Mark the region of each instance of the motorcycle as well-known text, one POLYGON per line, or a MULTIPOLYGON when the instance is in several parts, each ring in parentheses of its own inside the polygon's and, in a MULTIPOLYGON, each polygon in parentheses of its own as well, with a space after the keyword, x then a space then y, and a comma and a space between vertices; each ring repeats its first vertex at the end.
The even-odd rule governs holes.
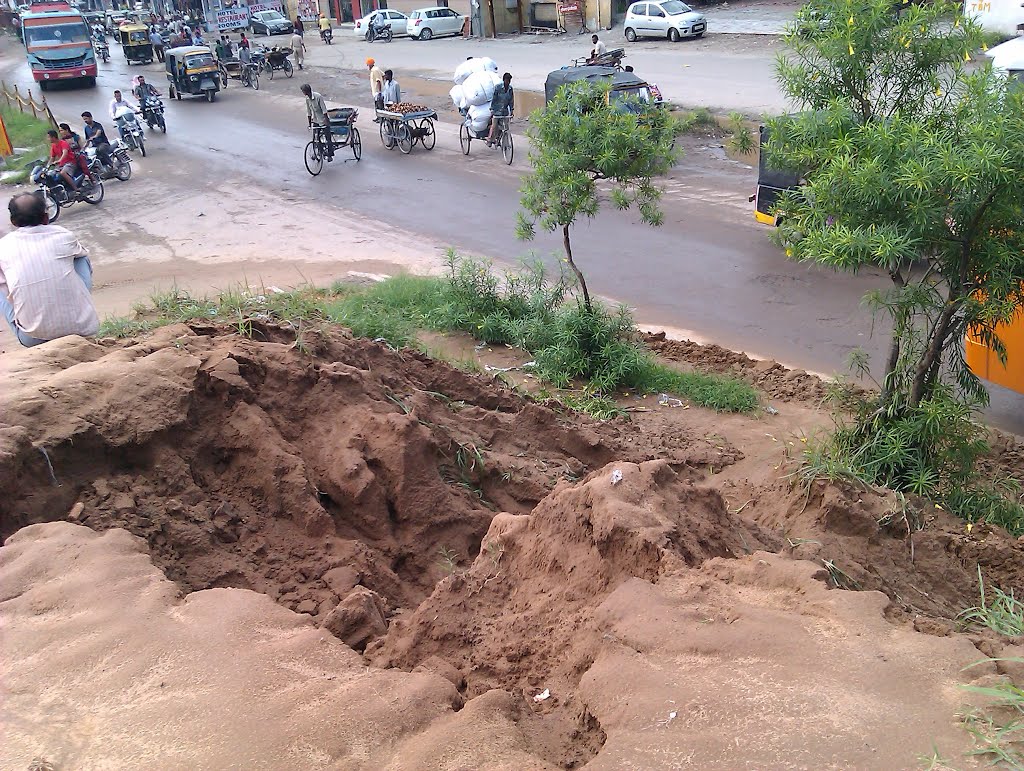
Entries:
POLYGON ((378 28, 373 22, 368 26, 365 36, 365 41, 371 43, 379 40, 388 43, 392 41, 393 33, 390 23, 378 28))
POLYGON ((328 45, 332 45, 333 31, 331 28, 321 30, 321 37, 324 43, 328 45))
POLYGON ((114 178, 124 182, 131 178, 132 173, 131 158, 126 149, 120 144, 119 140, 115 139, 110 143, 110 155, 112 162, 111 166, 104 164, 98 155, 95 147, 90 145, 86 149, 86 153, 89 163, 90 172, 95 176, 104 180, 114 178))
POLYGON ((64 180, 57 170, 39 164, 34 167, 31 174, 31 180, 38 185, 45 203, 50 223, 55 222, 59 216, 61 208, 68 207, 79 201, 84 201, 92 205, 98 204, 103 200, 104 190, 102 182, 89 183, 86 176, 79 169, 73 177, 75 183, 80 189, 78 194, 68 190, 64 180))
POLYGON ((126 107, 121 107, 115 115, 114 120, 123 141, 128 149, 139 151, 144 158, 146 153, 143 128, 136 118, 134 111, 126 107))
POLYGON ((96 55, 101 58, 104 63, 108 62, 110 57, 109 46, 102 40, 96 39, 93 44, 96 55))
POLYGON ((141 100, 140 108, 143 116, 151 131, 159 127, 164 134, 167 130, 164 115, 164 106, 162 100, 156 96, 150 96, 141 100))

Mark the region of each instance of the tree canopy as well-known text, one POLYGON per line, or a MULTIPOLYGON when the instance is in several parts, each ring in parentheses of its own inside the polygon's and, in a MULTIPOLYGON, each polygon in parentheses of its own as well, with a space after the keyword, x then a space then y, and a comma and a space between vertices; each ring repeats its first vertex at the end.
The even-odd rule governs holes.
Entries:
POLYGON ((533 239, 538 225, 549 233, 561 229, 567 262, 577 276, 587 307, 592 307, 584 276, 574 261, 570 241, 570 229, 580 216, 593 217, 599 212, 602 190, 607 190, 615 207, 623 211, 635 206, 646 224, 661 225, 664 216, 658 205, 661 192, 654 180, 668 171, 677 160, 673 145, 679 124, 667 110, 653 107, 630 97, 623 99, 611 91, 610 85, 581 81, 563 86, 547 106, 532 116, 529 134, 534 148, 530 153, 533 169, 524 182, 517 232, 521 239, 533 239))

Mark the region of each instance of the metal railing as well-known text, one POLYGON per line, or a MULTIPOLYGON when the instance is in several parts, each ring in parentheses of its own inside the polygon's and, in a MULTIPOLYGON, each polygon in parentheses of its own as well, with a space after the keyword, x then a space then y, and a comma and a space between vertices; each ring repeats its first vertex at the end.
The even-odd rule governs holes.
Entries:
POLYGON ((7 106, 13 108, 15 105, 22 114, 30 110, 34 118, 46 120, 56 129, 57 122, 44 96, 40 96, 41 102, 36 102, 30 89, 26 89, 26 94, 22 95, 17 85, 13 85, 13 90, 7 86, 5 81, 0 80, 0 95, 6 102, 7 106))

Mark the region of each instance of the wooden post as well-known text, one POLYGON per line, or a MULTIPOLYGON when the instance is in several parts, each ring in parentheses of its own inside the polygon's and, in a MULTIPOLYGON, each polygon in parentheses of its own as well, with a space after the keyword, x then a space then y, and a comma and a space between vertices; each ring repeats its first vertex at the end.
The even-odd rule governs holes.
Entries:
POLYGON ((14 94, 17 101, 18 102, 19 112, 24 112, 23 107, 23 102, 20 94, 19 89, 17 84, 15 84, 14 89, 14 94))
POLYGON ((493 4, 494 0, 487 0, 488 5, 489 17, 491 25, 492 35, 493 39, 497 37, 497 33, 495 16, 493 4))
POLYGON ((523 4, 524 0, 517 0, 517 12, 519 31, 521 35, 525 27, 523 13, 523 4))
POLYGON ((32 112, 33 118, 38 118, 37 114, 36 107, 35 103, 32 97, 31 89, 27 89, 27 97, 28 103, 32 112))

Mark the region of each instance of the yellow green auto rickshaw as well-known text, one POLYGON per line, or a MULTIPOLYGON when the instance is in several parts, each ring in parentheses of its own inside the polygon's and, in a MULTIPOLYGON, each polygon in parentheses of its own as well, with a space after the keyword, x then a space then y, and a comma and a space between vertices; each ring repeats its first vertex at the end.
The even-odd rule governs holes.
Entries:
POLYGON ((126 60, 129 64, 136 63, 152 63, 154 59, 154 50, 149 38, 149 28, 141 24, 124 24, 118 28, 118 37, 126 60))
POLYGON ((205 96, 208 102, 213 102, 216 94, 222 87, 222 74, 210 49, 206 47, 183 46, 167 50, 165 55, 166 71, 169 84, 169 97, 180 100, 183 95, 205 96))

